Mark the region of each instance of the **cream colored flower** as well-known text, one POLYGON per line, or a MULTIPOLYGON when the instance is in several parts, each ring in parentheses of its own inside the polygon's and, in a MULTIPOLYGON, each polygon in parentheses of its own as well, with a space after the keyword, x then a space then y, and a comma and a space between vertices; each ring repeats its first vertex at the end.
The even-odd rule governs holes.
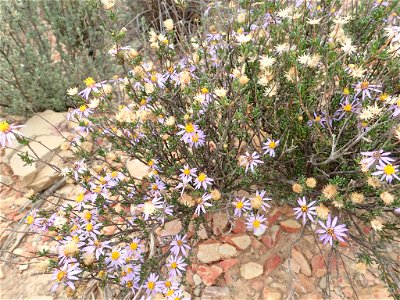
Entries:
POLYGON ((214 90, 215 95, 218 95, 216 96, 223 98, 221 97, 225 97, 227 93, 227 90, 223 88, 218 88, 214 90))
POLYGON ((327 184, 322 191, 323 194, 325 198, 330 199, 331 199, 335 198, 338 192, 336 186, 331 184, 327 184))
POLYGON ((244 85, 245 85, 249 82, 249 78, 245 75, 243 75, 239 77, 239 84, 244 85))
POLYGON ((386 205, 391 205, 394 201, 394 195, 393 195, 387 191, 385 191, 380 194, 380 197, 385 204, 386 205))
POLYGON ((79 92, 77 87, 72 87, 67 90, 67 95, 72 96, 79 94, 77 93, 79 92))
POLYGON ((311 25, 315 25, 319 24, 322 19, 322 18, 317 19, 313 19, 307 18, 307 23, 311 25))
POLYGON ((376 188, 376 189, 381 187, 381 183, 379 179, 376 177, 368 177, 367 181, 368 185, 374 188, 376 188))
POLYGON ((95 257, 93 252, 86 252, 81 256, 83 257, 83 261, 85 265, 90 265, 95 261, 95 257))
POLYGON ((310 188, 315 188, 317 183, 316 179, 312 177, 308 178, 306 180, 306 186, 310 188))
POLYGON ((367 266, 364 262, 360 262, 356 264, 355 267, 356 271, 362 274, 366 274, 367 270, 367 266))
POLYGON ((272 66, 275 62, 277 60, 273 57, 267 56, 269 55, 263 55, 265 56, 261 56, 259 62, 260 62, 260 66, 262 69, 266 69, 272 67, 272 66))
POLYGON ((309 60, 308 59, 308 63, 307 61, 309 67, 313 68, 317 67, 320 61, 321 57, 319 54, 313 54, 309 60))
POLYGON ((302 193, 303 189, 301 185, 297 183, 294 183, 292 186, 293 193, 294 192, 299 194, 302 193))
POLYGON ((211 196, 212 200, 217 201, 221 198, 221 192, 220 194, 219 190, 215 189, 211 191, 211 196))
POLYGON ((100 99, 98 98, 93 98, 88 105, 88 107, 93 109, 94 108, 98 107, 99 103, 100 103, 100 99))
POLYGON ((167 127, 168 126, 173 126, 175 124, 176 120, 174 116, 171 116, 167 118, 165 123, 167 127))
POLYGON ((308 65, 308 62, 311 58, 312 57, 308 54, 304 54, 300 56, 299 56, 297 60, 300 64, 304 65, 308 65))
POLYGON ((174 28, 174 23, 172 19, 168 19, 164 21, 163 24, 167 31, 172 31, 174 28))
POLYGON ((382 231, 383 227, 384 227, 382 223, 382 222, 377 219, 375 219, 371 221, 371 227, 376 231, 382 231))
POLYGON ((101 0, 101 3, 104 9, 107 10, 111 9, 115 4, 115 0, 101 0))
POLYGON ((328 216, 330 211, 327 207, 322 204, 321 203, 318 207, 317 205, 316 212, 318 217, 323 220, 326 220, 328 216))
POLYGON ((351 201, 356 204, 360 204, 364 202, 364 195, 360 193, 356 192, 353 192, 350 196, 351 201))
POLYGON ((246 22, 247 14, 246 12, 241 12, 243 13, 238 14, 237 19, 238 22, 240 23, 244 23, 246 22))

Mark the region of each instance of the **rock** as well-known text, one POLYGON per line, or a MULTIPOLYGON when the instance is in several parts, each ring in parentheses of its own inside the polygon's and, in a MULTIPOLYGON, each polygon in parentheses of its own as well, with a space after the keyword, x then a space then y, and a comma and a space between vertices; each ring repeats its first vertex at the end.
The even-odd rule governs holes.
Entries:
POLYGON ((221 258, 225 259, 227 258, 231 258, 237 255, 238 252, 237 251, 235 247, 231 245, 227 244, 223 244, 219 246, 218 251, 221 257, 221 258))
POLYGON ((222 234, 228 223, 228 217, 226 212, 218 212, 213 215, 213 234, 217 236, 222 234))
POLYGON ((207 286, 212 286, 210 285, 216 284, 215 283, 217 279, 223 272, 222 268, 219 267, 215 265, 210 266, 206 265, 200 265, 197 269, 197 273, 201 278, 203 283, 207 286))
MULTIPOLYGON (((29 138, 34 139, 39 136, 58 136, 60 137, 58 132, 54 126, 57 127, 62 123, 66 123, 66 113, 59 113, 49 110, 37 114, 32 117, 26 122, 24 127, 20 128, 18 131, 23 135, 29 138)), ((8 148, 3 159, 3 163, 10 164, 11 159, 17 152, 13 149, 8 148)), ((15 140, 14 139, 10 147, 19 150, 24 147, 15 140)))
POLYGON ((221 243, 216 241, 210 241, 212 242, 208 242, 200 244, 198 248, 197 259, 201 262, 205 263, 209 263, 221 260, 221 256, 218 250, 221 243))
POLYGON ((239 235, 235 235, 227 236, 225 238, 225 242, 230 244, 234 246, 238 249, 240 250, 244 250, 248 248, 251 244, 251 241, 250 236, 241 234, 237 234, 239 235))
POLYGON ((311 276, 311 268, 308 262, 302 253, 293 248, 291 252, 291 254, 293 258, 300 266, 300 268, 301 272, 307 276, 311 276))
POLYGON ((325 289, 327 286, 327 281, 326 276, 323 276, 320 281, 319 284, 319 286, 321 289, 325 289))
POLYGON ((194 274, 193 277, 194 284, 197 286, 201 284, 202 283, 202 279, 201 278, 198 274, 194 274))
POLYGON ((251 287, 255 290, 257 291, 261 291, 262 287, 263 289, 264 284, 263 280, 259 279, 261 280, 256 280, 251 283, 251 287))
POLYGON ((270 227, 275 224, 275 223, 281 215, 281 213, 278 208, 274 208, 269 214, 269 217, 267 221, 268 225, 268 227, 270 227))
POLYGON ((160 236, 163 237, 175 235, 179 233, 182 229, 182 224, 180 220, 177 219, 169 222, 167 222, 165 223, 163 228, 160 231, 160 236))
POLYGON ((294 287, 297 292, 306 294, 309 293, 315 293, 318 291, 317 290, 314 284, 313 280, 304 275, 300 273, 300 274, 297 275, 297 280, 295 280, 294 287))
POLYGON ((37 295, 39 296, 33 296, 29 298, 26 299, 28 300, 51 300, 55 299, 51 296, 43 296, 37 295))
POLYGON ((151 170, 151 167, 143 163, 139 160, 137 159, 133 159, 135 160, 129 160, 126 164, 126 166, 130 175, 135 179, 139 179, 140 180, 147 176, 151 170))
MULTIPOLYGON (((30 184, 26 184, 28 189, 32 189, 36 192, 39 192, 44 190, 48 188, 57 181, 57 180, 63 178, 59 176, 59 175, 53 168, 48 165, 45 166, 45 167, 38 172, 30 184)), ((55 161, 60 161, 62 160, 58 157, 54 157, 50 163, 52 163, 55 161)))
POLYGON ((252 248, 257 250, 261 248, 262 246, 263 248, 263 245, 258 239, 253 236, 251 236, 251 246, 252 248))
POLYGON ((30 157, 42 160, 29 165, 25 166, 25 162, 21 160, 21 157, 16 153, 11 157, 10 161, 10 165, 13 171, 14 175, 19 176, 21 181, 26 185, 29 185, 34 179, 37 173, 47 165, 40 161, 48 162, 52 159, 54 155, 54 151, 64 142, 64 138, 60 136, 57 135, 53 136, 41 136, 35 139, 40 142, 46 146, 31 141, 29 146, 33 149, 31 150, 28 146, 24 146, 20 149, 23 153, 27 152, 30 157))
POLYGON ((359 291, 358 292, 358 299, 362 300, 377 299, 382 300, 386 300, 393 299, 387 289, 388 288, 383 285, 376 285, 376 286, 364 288, 359 291))
POLYGON ((311 263, 312 267, 312 271, 313 275, 317 277, 321 277, 325 275, 327 271, 327 270, 324 258, 322 255, 317 255, 312 258, 311 263))
POLYGON ((283 267, 288 270, 290 270, 295 273, 298 274, 300 271, 300 265, 293 259, 288 259, 283 263, 283 267))
POLYGON ((268 287, 264 287, 262 297, 263 300, 280 300, 282 299, 282 295, 280 291, 272 289, 268 287))
POLYGON ((245 264, 241 267, 240 268, 240 273, 243 278, 249 280, 247 279, 252 279, 257 277, 263 274, 263 266, 257 263, 253 262, 248 262, 250 263, 245 264))
POLYGON ((264 266, 265 274, 267 275, 273 271, 281 264, 282 264, 282 257, 277 254, 275 254, 268 258, 264 264, 264 266))
POLYGON ((5 277, 4 272, 2 267, 0 265, 0 279, 4 279, 5 277))
MULTIPOLYGON (((201 293, 201 287, 199 286, 197 286, 194 290, 193 294, 198 297, 199 297, 201 293)), ((198 299, 200 298, 196 298, 198 299)))
POLYGON ((12 177, 10 176, 4 175, 0 175, 0 182, 5 184, 10 185, 13 181, 12 177))
POLYGON ((227 272, 231 267, 235 266, 239 262, 237 258, 231 258, 222 261, 218 263, 218 266, 222 268, 224 272, 227 272))
POLYGON ((244 220, 239 218, 236 218, 234 222, 234 227, 232 228, 232 232, 236 234, 242 234, 246 233, 246 225, 244 220))
POLYGON ((194 286, 195 285, 194 278, 193 278, 195 274, 194 274, 192 269, 189 265, 187 268, 185 277, 188 284, 192 286, 194 286))
POLYGON ((228 287, 225 287, 209 286, 205 288, 202 295, 201 300, 223 300, 230 299, 230 292, 228 287))
POLYGON ((292 219, 290 219, 280 222, 280 225, 281 227, 285 232, 292 233, 298 232, 301 228, 302 227, 300 223, 292 219))

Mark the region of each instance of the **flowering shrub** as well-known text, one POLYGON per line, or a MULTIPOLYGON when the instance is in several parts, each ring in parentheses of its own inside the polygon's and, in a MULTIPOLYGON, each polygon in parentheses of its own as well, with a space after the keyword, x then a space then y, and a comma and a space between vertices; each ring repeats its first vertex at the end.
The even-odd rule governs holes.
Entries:
MULTIPOLYGON (((92 279, 121 287, 122 292, 146 298, 161 292, 167 299, 183 299, 182 277, 189 262, 190 249, 196 238, 195 232, 207 213, 221 210, 232 218, 245 216, 248 230, 258 237, 265 233, 270 202, 293 204, 296 217, 307 228, 315 231, 321 242, 336 251, 348 244, 358 245, 359 262, 363 264, 379 263, 382 276, 392 294, 398 293, 399 263, 380 251, 382 243, 399 239, 399 159, 400 125, 399 71, 400 37, 399 17, 394 12, 399 2, 361 2, 357 6, 330 1, 318 3, 299 1, 286 3, 242 1, 238 4, 213 3, 206 9, 204 22, 210 22, 209 31, 180 44, 182 51, 176 51, 174 21, 165 19, 163 32, 149 31, 149 48, 139 52, 124 43, 124 31, 113 33, 115 44, 109 54, 126 71, 110 79, 86 78, 83 90, 71 89, 69 93, 77 108, 69 112, 68 119, 76 124, 76 137, 65 145, 65 149, 74 149, 79 158, 73 165, 62 168, 59 173, 80 185, 80 194, 55 211, 32 211, 25 221, 38 233, 51 233, 58 242, 59 253, 40 253, 50 258, 48 267, 54 272, 54 290, 59 286, 72 290, 92 279), (178 218, 184 226, 179 234, 162 238, 155 233, 167 222, 178 218), (140 162, 148 167, 149 173, 139 179, 129 167, 129 161, 140 162), (92 154, 79 146, 85 141, 93 141, 97 146, 92 154), (116 232, 106 234, 105 227, 116 226, 116 232)), ((15 134, 20 143, 31 143, 6 122, 0 124, 1 143, 6 145, 15 134)), ((36 158, 21 154, 24 161, 31 162, 36 158)))

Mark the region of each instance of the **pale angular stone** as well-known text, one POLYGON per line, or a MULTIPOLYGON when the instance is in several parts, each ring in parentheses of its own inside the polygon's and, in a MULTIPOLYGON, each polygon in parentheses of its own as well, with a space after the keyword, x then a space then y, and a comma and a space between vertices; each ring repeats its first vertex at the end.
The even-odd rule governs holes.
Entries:
POLYGON ((133 160, 129 160, 126 164, 126 166, 130 175, 136 179, 140 179, 139 180, 143 179, 143 177, 147 176, 151 170, 151 168, 147 165, 143 163, 137 159, 133 160))
POLYGON ((293 248, 291 252, 291 254, 294 260, 300 265, 300 269, 302 273, 308 276, 311 276, 311 269, 310 265, 307 260, 301 252, 293 248))
POLYGON ((218 250, 221 243, 217 242, 211 242, 213 243, 200 244, 198 250, 197 257, 199 261, 205 263, 209 263, 221 260, 221 256, 218 250))
POLYGON ((225 259, 227 258, 231 258, 237 255, 238 252, 237 251, 235 247, 231 245, 227 244, 223 244, 219 246, 218 251, 221 256, 221 258, 225 259))
POLYGON ((283 267, 287 270, 290 270, 296 274, 300 272, 300 265, 293 259, 290 260, 290 264, 288 259, 283 263, 283 267))
POLYGON ((201 278, 198 274, 194 274, 193 277, 194 284, 197 286, 201 284, 202 283, 202 279, 201 278))
POLYGON ((247 279, 252 279, 257 277, 263 274, 263 266, 254 262, 250 262, 246 264, 245 264, 241 267, 240 268, 240 273, 243 278, 249 280, 247 279))
POLYGON ((180 220, 175 220, 165 223, 164 227, 159 233, 161 237, 169 236, 178 234, 182 229, 182 224, 180 220))
POLYGON ((202 295, 201 300, 225 300, 230 299, 230 292, 228 287, 225 287, 209 286, 205 288, 202 295))
POLYGON ((220 235, 223 231, 226 226, 227 226, 228 222, 228 217, 226 212, 218 212, 213 215, 213 231, 216 236, 220 235))

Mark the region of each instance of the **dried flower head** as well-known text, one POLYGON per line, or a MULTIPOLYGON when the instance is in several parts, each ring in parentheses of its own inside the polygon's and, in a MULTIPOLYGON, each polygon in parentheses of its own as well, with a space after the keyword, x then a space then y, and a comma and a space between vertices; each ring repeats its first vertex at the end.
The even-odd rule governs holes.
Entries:
POLYGON ((391 205, 394 201, 394 195, 393 195, 387 191, 385 191, 380 194, 380 197, 385 204, 386 205, 391 205))
POLYGON ((306 180, 306 186, 310 188, 315 188, 317 183, 316 179, 312 177, 308 178, 306 180))
POLYGON ((373 219, 371 222, 371 227, 376 231, 382 231, 383 227, 384 227, 381 221, 377 219, 373 219))
POLYGON ((364 195, 360 193, 356 192, 353 192, 350 196, 351 201, 356 204, 360 204, 364 202, 364 195))
POLYGON ((322 204, 320 204, 316 209, 317 216, 321 219, 324 220, 326 220, 328 216, 330 211, 327 207, 322 204))
POLYGON ((299 194, 303 192, 303 188, 300 184, 296 183, 295 182, 292 186, 293 193, 294 192, 299 194))
POLYGON ((330 199, 331 199, 335 198, 338 192, 336 186, 331 184, 327 184, 322 191, 323 194, 325 198, 330 199))
POLYGON ((220 194, 219 190, 215 189, 211 191, 211 199, 215 201, 216 201, 220 200, 221 196, 221 192, 220 194))
POLYGON ((375 177, 369 177, 367 180, 368 185, 374 188, 376 188, 376 189, 381 187, 381 183, 379 179, 375 177))

